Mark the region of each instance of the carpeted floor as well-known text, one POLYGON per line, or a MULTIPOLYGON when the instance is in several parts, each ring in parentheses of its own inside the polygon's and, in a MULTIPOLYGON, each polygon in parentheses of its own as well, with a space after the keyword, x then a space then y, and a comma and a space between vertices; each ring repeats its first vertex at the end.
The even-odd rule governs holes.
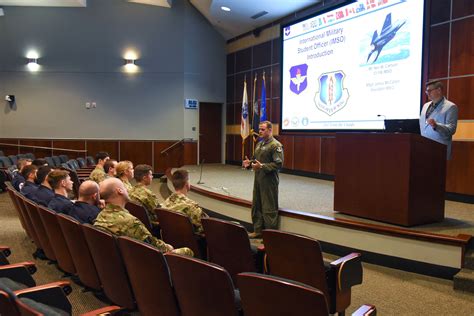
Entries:
MULTIPOLYGON (((367 303, 376 305, 380 315, 472 315, 474 310, 474 295, 453 290, 451 281, 414 274, 368 264, 364 264, 364 280, 363 284, 354 288, 352 296, 352 304, 347 312, 348 315, 361 305, 367 303)), ((34 260, 31 255, 35 249, 33 245, 28 239, 22 228, 8 194, 2 193, 0 197, 0 244, 11 246, 12 254, 9 258, 10 262, 35 261, 39 271, 33 276, 39 285, 62 279, 62 273, 53 265, 41 260, 34 260)), ((81 287, 73 283, 73 293, 68 296, 73 306, 73 314, 75 315, 108 305, 95 297, 89 292, 84 294, 81 287)), ((154 179, 153 189, 158 195, 161 183, 154 179)), ((324 256, 333 261, 334 256, 324 256)))

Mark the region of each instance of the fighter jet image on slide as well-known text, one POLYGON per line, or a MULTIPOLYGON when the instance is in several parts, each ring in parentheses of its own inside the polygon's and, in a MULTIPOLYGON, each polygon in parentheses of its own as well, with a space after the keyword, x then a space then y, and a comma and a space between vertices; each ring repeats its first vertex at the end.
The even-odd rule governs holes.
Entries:
POLYGON ((372 50, 369 54, 366 62, 368 62, 373 53, 377 52, 375 59, 371 62, 373 63, 377 60, 381 52, 385 45, 393 39, 398 31, 407 21, 402 22, 398 21, 392 26, 391 19, 391 13, 388 13, 385 19, 380 35, 378 35, 377 30, 375 30, 372 38, 371 45, 372 50))

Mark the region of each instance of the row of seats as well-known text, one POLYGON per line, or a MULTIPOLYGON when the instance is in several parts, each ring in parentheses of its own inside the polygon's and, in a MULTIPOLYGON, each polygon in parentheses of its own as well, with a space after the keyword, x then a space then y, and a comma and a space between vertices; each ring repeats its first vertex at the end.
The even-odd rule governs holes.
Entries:
POLYGON ((8 167, 16 165, 17 161, 20 159, 29 159, 34 160, 35 158, 34 154, 31 153, 14 155, 5 156, 1 150, 0 153, 0 168, 8 168, 8 167))
MULTIPOLYGON (((48 259, 56 261, 60 269, 70 274, 77 275, 82 284, 97 291, 103 290, 107 297, 115 304, 132 309, 135 307, 134 292, 140 312, 145 308, 140 302, 139 293, 143 290, 142 285, 144 281, 137 282, 136 286, 130 286, 127 276, 133 280, 133 277, 124 254, 119 252, 114 237, 110 234, 88 225, 83 225, 66 215, 58 215, 33 203, 14 190, 8 190, 16 205, 22 224, 37 246, 43 250, 48 259)), ((203 219, 208 249, 209 260, 221 265, 230 272, 230 279, 238 283, 238 273, 257 271, 246 231, 241 225, 215 219, 203 219)), ((326 298, 330 313, 336 311, 343 312, 350 304, 350 287, 361 282, 361 269, 359 256, 353 255, 335 262, 326 273, 318 243, 318 256, 315 263, 309 260, 299 260, 298 264, 306 263, 305 271, 311 264, 323 267, 321 278, 325 283, 327 275, 332 284, 313 283, 307 276, 319 272, 311 267, 306 276, 301 277, 303 283, 312 285, 316 284, 326 298)), ((163 210, 159 218, 164 233, 168 228, 169 224, 180 220, 166 219, 166 213, 182 215, 174 212, 163 210)), ((268 270, 273 274, 279 275, 277 256, 272 255, 266 262, 270 262, 268 270)), ((153 268, 146 269, 142 267, 134 270, 150 273, 153 268)), ((170 229, 180 235, 183 229, 174 227, 170 229)), ((270 239, 264 245, 273 249, 270 239)), ((163 239, 171 243, 165 232, 163 239)), ((306 253, 307 249, 301 247, 301 253, 306 253)), ((148 259, 141 258, 140 262, 145 263, 148 259)), ((290 274, 290 279, 300 280, 290 274)), ((183 246, 190 246, 185 240, 183 246)), ((190 223, 187 218, 182 222, 190 223)), ((314 247, 308 251, 315 251, 314 247)), ((182 246, 172 243, 177 247, 182 246)), ((155 299, 150 301, 157 303, 155 299)), ((191 225, 188 230, 192 231, 191 225)))

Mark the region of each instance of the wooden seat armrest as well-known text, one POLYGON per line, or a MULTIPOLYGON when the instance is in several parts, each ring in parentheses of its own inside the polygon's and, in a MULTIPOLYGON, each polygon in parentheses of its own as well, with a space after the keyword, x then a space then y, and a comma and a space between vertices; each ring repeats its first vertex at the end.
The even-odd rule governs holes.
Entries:
POLYGON ((34 263, 30 262, 11 264, 0 266, 0 277, 8 278, 14 281, 25 285, 31 287, 37 285, 31 275, 31 272, 35 273, 36 269, 34 263))
POLYGON ((113 315, 120 314, 120 313, 125 311, 125 309, 118 306, 108 306, 99 309, 82 314, 80 315, 83 316, 98 316, 113 315))
POLYGON ((3 254, 6 257, 10 256, 11 252, 10 248, 7 246, 0 246, 0 250, 3 254))
POLYGON ((376 314, 376 308, 374 305, 366 304, 359 307, 353 314, 352 312, 352 316, 375 316, 376 314))
POLYGON ((21 290, 15 291, 15 294, 20 297, 24 297, 24 295, 38 291, 48 290, 50 289, 54 289, 56 288, 61 290, 65 295, 69 295, 72 291, 72 289, 71 285, 69 281, 55 281, 57 282, 53 282, 42 285, 36 286, 21 290))
POLYGON ((58 308, 67 312, 71 313, 71 305, 68 300, 66 296, 72 292, 72 288, 69 281, 58 281, 42 285, 20 290, 14 292, 18 298, 28 298, 37 302, 58 308))
POLYGON ((345 291, 350 289, 351 287, 362 283, 363 276, 363 272, 360 253, 351 253, 351 254, 330 263, 330 268, 334 273, 336 277, 336 285, 339 291, 345 291))
POLYGON ((362 255, 359 253, 351 253, 334 261, 330 262, 331 267, 336 267, 340 265, 345 261, 353 259, 355 257, 359 257, 362 255))
POLYGON ((23 262, 19 262, 12 265, 19 265, 24 266, 31 275, 37 272, 37 268, 34 262, 29 261, 25 261, 23 262))

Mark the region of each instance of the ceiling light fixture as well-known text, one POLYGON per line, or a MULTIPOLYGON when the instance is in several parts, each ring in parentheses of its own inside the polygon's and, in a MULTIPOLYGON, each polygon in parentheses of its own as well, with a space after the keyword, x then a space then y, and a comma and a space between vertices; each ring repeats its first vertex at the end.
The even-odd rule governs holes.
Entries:
POLYGON ((231 10, 230 8, 225 6, 221 6, 221 10, 228 12, 232 11, 231 10))

